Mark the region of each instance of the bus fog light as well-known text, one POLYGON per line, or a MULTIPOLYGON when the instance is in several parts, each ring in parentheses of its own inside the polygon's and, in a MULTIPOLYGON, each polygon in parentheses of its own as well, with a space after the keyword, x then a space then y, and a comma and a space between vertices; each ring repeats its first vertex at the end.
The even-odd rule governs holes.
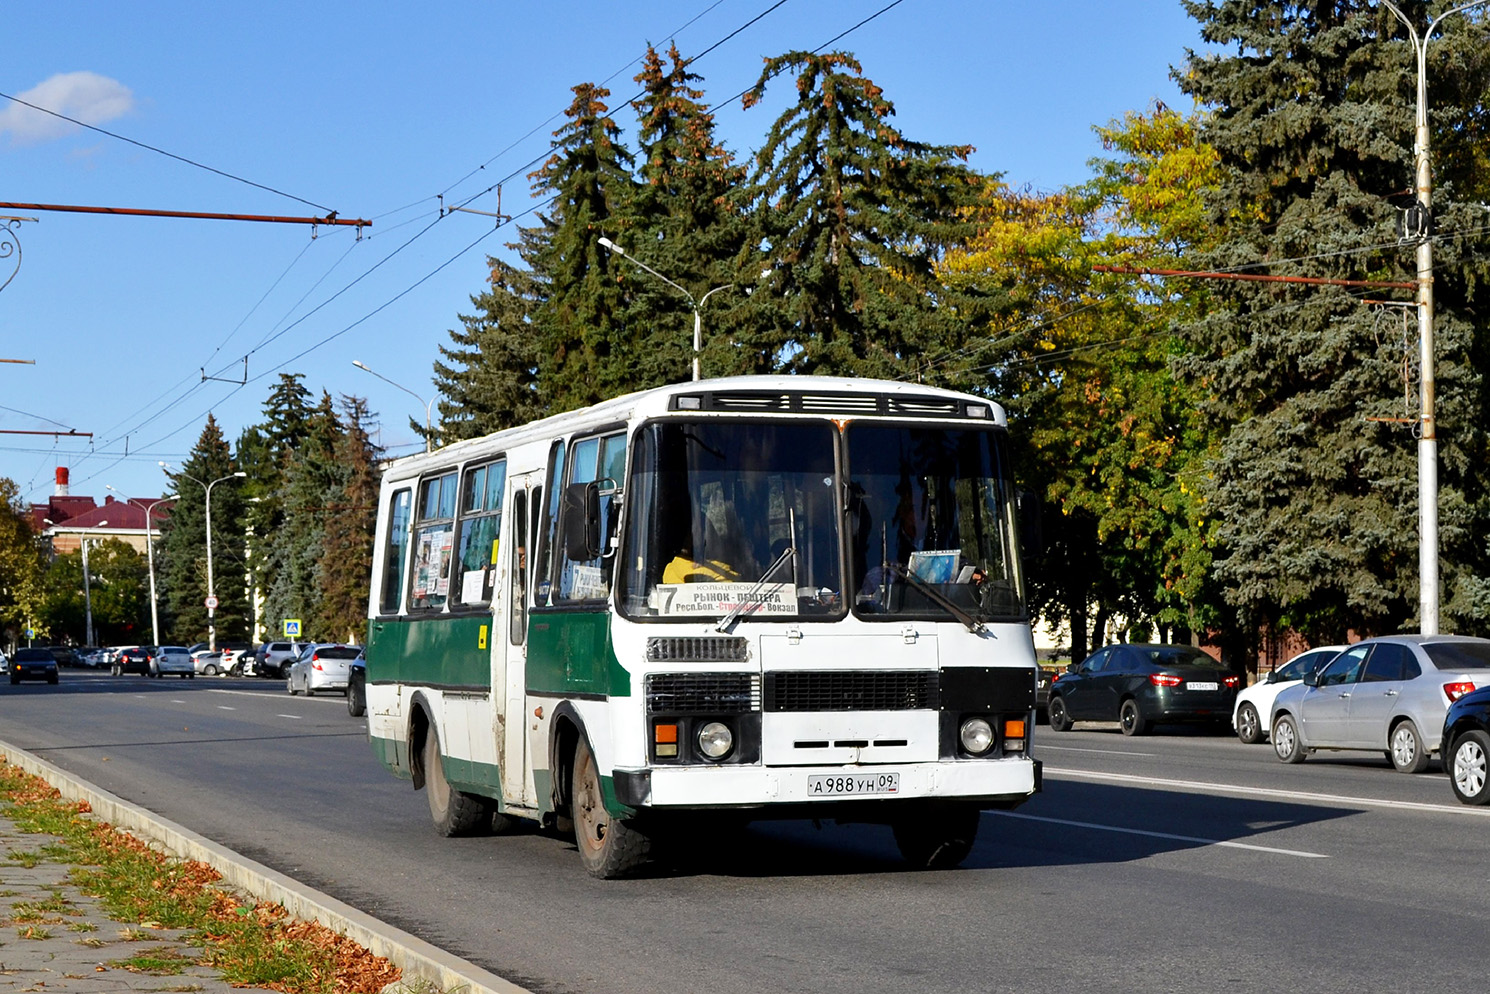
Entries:
POLYGON ((699 750, 705 757, 715 760, 721 759, 729 754, 733 746, 733 734, 726 724, 715 721, 706 724, 700 728, 697 737, 699 750))
POLYGON ((963 749, 971 755, 981 755, 989 751, 993 744, 994 734, 992 727, 984 717, 972 717, 965 720, 960 727, 959 736, 963 749))

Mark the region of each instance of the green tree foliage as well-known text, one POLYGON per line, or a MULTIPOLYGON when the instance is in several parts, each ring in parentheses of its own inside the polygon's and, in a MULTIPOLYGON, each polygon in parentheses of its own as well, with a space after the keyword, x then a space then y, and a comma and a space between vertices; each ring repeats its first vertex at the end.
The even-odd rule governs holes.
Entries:
POLYGON ((312 630, 333 639, 362 643, 365 634, 380 476, 377 464, 382 452, 370 439, 370 414, 363 397, 341 397, 341 428, 333 443, 334 463, 343 470, 345 479, 323 518, 320 555, 317 567, 319 596, 308 618, 312 630))
MULTIPOLYGON (((342 429, 329 394, 323 393, 321 401, 307 416, 304 436, 289 454, 280 497, 284 511, 283 526, 270 537, 272 571, 267 574, 262 615, 271 632, 277 632, 282 619, 298 618, 308 622, 316 618, 323 591, 321 564, 327 523, 342 505, 342 497, 351 469, 338 461, 338 447, 342 429)), ((318 638, 329 634, 311 630, 308 634, 318 638)))
POLYGON ((930 145, 908 139, 891 124, 894 107, 849 54, 793 52, 769 60, 745 101, 747 108, 762 101, 768 82, 779 75, 794 75, 799 99, 774 122, 756 159, 748 190, 753 268, 770 272, 751 299, 760 337, 746 344, 770 367, 801 373, 843 374, 894 378, 904 374, 909 360, 926 349, 956 341, 966 324, 934 279, 934 265, 945 250, 970 234, 962 208, 972 205, 983 181, 963 164, 972 147, 930 145))
POLYGON ((1004 399, 1011 410, 1019 479, 1045 500, 1045 549, 1030 571, 1034 605, 1048 620, 1070 626, 1073 657, 1081 657, 1114 616, 1188 629, 1214 622, 1206 579, 1208 529, 1194 492, 1200 464, 1210 445, 1187 387, 1170 373, 1178 345, 1168 324, 1197 305, 1196 299, 1093 270, 1134 262, 1160 267, 1205 236, 1198 219, 1201 196, 1214 181, 1214 155, 1199 141, 1194 121, 1161 107, 1098 129, 1110 156, 1094 162, 1095 178, 1082 186, 1048 194, 1014 191, 991 181, 974 216, 977 234, 967 245, 949 253, 939 269, 948 286, 999 305, 973 342, 929 355, 922 368, 946 367, 943 377, 1004 399))
MULTIPOLYGON (((1418 602, 1416 448, 1411 427, 1383 419, 1414 418, 1416 328, 1403 325, 1402 310, 1375 310, 1352 289, 1221 281, 1210 288, 1211 308, 1185 331, 1194 354, 1185 366, 1214 425, 1225 432, 1206 495, 1219 528, 1214 570, 1242 624, 1294 627, 1318 639, 1400 630, 1414 623, 1418 602)), ((1191 54, 1179 80, 1210 112, 1203 137, 1218 152, 1223 176, 1206 215, 1218 238, 1193 268, 1264 269, 1271 275, 1402 281, 1413 278, 1412 247, 1395 245, 1396 208, 1411 184, 1415 66, 1402 29, 1388 9, 1356 0, 1258 3, 1225 0, 1185 4, 1214 50, 1191 54)), ((1485 22, 1452 17, 1429 51, 1433 138, 1444 150, 1434 179, 1438 245, 1435 275, 1444 630, 1487 623, 1484 473, 1486 458, 1483 340, 1475 314, 1483 274, 1482 208, 1459 198, 1482 195, 1488 177, 1481 167, 1490 69, 1485 22)), ((1423 28, 1427 4, 1406 5, 1423 28)))
POLYGON ((47 566, 40 583, 41 595, 36 616, 37 628, 53 641, 87 645, 87 608, 91 604, 95 645, 137 644, 149 641, 149 594, 147 568, 144 556, 119 538, 102 541, 90 543, 88 562, 89 581, 85 593, 82 550, 55 557, 47 566))
POLYGON ((294 453, 307 433, 311 415, 310 393, 302 383, 303 375, 281 373, 264 405, 264 422, 245 429, 240 436, 237 456, 249 478, 244 481, 243 494, 248 498, 246 522, 250 582, 252 589, 262 592, 269 586, 269 579, 283 572, 287 547, 276 539, 283 531, 285 524, 284 493, 288 468, 294 453))
POLYGON ((608 114, 606 88, 585 82, 573 88, 574 100, 565 112, 568 121, 556 131, 553 153, 543 166, 531 174, 535 195, 553 198, 550 211, 544 216, 545 237, 535 247, 535 268, 546 278, 547 298, 536 323, 542 347, 538 372, 545 385, 545 403, 555 412, 579 407, 627 391, 637 343, 624 323, 625 299, 612 268, 618 264, 598 243, 599 236, 627 227, 621 212, 632 199, 632 154, 620 143, 620 129, 608 114))
POLYGON ((208 640, 209 622, 205 601, 208 594, 207 544, 207 486, 211 488, 212 568, 214 593, 220 601, 213 620, 218 641, 248 639, 251 625, 245 543, 245 497, 239 480, 231 476, 240 469, 214 417, 209 414, 204 429, 188 458, 177 471, 166 471, 177 498, 170 516, 162 524, 157 563, 162 606, 162 627, 181 645, 208 640))
MULTIPOLYGON (((441 359, 434 364, 434 383, 439 395, 437 437, 445 444, 490 433, 536 419, 545 413, 538 386, 542 344, 536 335, 536 318, 545 300, 545 282, 531 271, 489 256, 490 280, 487 290, 470 298, 477 309, 473 315, 461 315, 462 329, 449 331, 451 345, 440 345, 441 359)), ((508 245, 532 265, 536 263, 542 228, 522 229, 519 242, 508 245)))
MULTIPOLYGON (((701 309, 703 376, 751 370, 749 360, 743 368, 736 343, 745 287, 734 271, 748 231, 733 192, 744 182, 745 172, 714 136, 714 119, 701 102, 704 93, 694 85, 700 80, 673 45, 664 58, 650 45, 636 80, 643 85, 643 95, 632 103, 639 120, 640 168, 625 226, 609 233, 628 253, 684 288, 701 309)), ((640 389, 687 379, 692 360, 693 310, 687 296, 651 274, 618 260, 613 271, 627 293, 626 324, 644 345, 637 350, 629 388, 640 389)))
POLYGON ((9 478, 0 477, 0 636, 0 642, 14 645, 27 625, 36 602, 37 586, 43 570, 39 543, 33 531, 17 484, 9 478))

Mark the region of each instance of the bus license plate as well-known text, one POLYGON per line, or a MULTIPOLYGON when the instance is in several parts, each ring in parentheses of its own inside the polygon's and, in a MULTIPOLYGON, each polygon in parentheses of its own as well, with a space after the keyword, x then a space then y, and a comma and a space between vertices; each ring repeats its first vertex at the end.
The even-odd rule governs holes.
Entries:
POLYGON ((898 772, 879 772, 870 774, 809 775, 807 779, 807 792, 809 797, 832 797, 898 793, 900 776, 898 772))

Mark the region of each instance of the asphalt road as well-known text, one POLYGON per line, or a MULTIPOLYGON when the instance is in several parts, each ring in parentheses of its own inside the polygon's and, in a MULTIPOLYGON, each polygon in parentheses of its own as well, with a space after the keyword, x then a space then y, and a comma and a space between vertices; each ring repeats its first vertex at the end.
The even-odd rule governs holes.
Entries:
POLYGON ((904 870, 887 828, 790 823, 756 826, 742 836, 698 839, 695 859, 642 879, 604 883, 585 876, 571 842, 538 833, 443 840, 432 832, 423 796, 382 770, 341 697, 289 698, 280 682, 234 679, 156 680, 64 670, 61 685, 0 685, 0 738, 519 983, 542 992, 945 992, 1095 990, 1479 991, 1486 972, 1486 811, 1459 806, 1438 766, 1418 777, 1395 774, 1383 756, 1313 758, 1298 767, 1280 765, 1266 746, 1243 746, 1232 737, 1162 726, 1149 737, 1126 739, 1112 725, 1037 732, 1036 752, 1046 763, 1046 791, 1014 814, 985 814, 977 847, 961 871, 935 873, 904 870))

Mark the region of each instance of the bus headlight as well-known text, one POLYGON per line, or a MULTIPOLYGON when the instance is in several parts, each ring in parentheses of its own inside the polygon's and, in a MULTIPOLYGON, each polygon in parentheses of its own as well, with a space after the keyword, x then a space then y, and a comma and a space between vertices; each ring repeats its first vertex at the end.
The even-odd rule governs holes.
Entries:
POLYGON ((733 734, 728 726, 722 722, 714 721, 701 726, 697 734, 698 749, 707 759, 720 760, 727 756, 733 748, 733 734))
POLYGON ((990 750, 994 741, 994 731, 986 718, 974 716, 964 720, 959 731, 960 742, 964 750, 971 755, 982 755, 990 750))

